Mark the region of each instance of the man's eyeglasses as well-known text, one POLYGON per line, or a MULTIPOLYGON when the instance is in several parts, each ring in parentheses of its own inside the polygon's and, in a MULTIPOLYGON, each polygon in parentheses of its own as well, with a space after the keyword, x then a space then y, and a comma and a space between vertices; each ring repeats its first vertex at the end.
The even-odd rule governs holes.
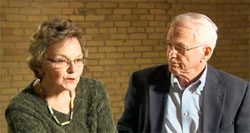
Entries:
POLYGON ((52 67, 57 68, 66 68, 70 66, 72 62, 74 66, 78 67, 82 67, 86 62, 86 58, 84 57, 81 58, 78 58, 73 60, 65 59, 67 58, 62 58, 56 59, 46 58, 46 61, 50 62, 52 67))
POLYGON ((173 50, 173 49, 177 51, 179 53, 185 53, 185 51, 189 51, 200 47, 205 46, 203 44, 199 45, 198 45, 191 47, 187 48, 189 47, 184 47, 180 45, 171 45, 173 44, 168 42, 164 44, 166 45, 164 46, 168 49, 166 50, 173 50))

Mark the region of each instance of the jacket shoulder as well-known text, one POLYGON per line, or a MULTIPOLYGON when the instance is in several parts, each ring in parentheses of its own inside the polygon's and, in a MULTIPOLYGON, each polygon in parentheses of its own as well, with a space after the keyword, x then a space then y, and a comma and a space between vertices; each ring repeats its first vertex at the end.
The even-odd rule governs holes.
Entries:
MULTIPOLYGON (((250 87, 250 82, 237 76, 231 74, 218 69, 214 68, 211 66, 208 67, 207 77, 210 84, 223 84, 225 88, 230 89, 237 88, 246 88, 250 87)), ((240 90, 242 89, 238 89, 240 90)))
MULTIPOLYGON (((159 88, 166 88, 169 86, 170 82, 170 73, 168 69, 168 65, 164 64, 166 65, 161 65, 148 68, 138 71, 134 72, 132 75, 130 80, 131 84, 135 84, 133 85, 137 87, 137 89, 143 88, 147 88, 151 86, 155 86, 154 87, 159 89, 160 90, 159 88)), ((163 91, 168 90, 166 89, 163 91)))
POLYGON ((154 75, 158 75, 164 73, 164 72, 169 73, 168 69, 168 65, 164 64, 166 65, 161 65, 147 68, 137 71, 134 72, 133 75, 141 77, 146 78, 150 77, 154 75))
POLYGON ((216 76, 220 78, 219 79, 225 83, 225 82, 231 84, 239 83, 240 84, 246 84, 250 82, 246 80, 237 76, 226 72, 212 67, 213 66, 209 66, 208 76, 209 75, 210 75, 209 73, 214 73, 212 74, 218 75, 216 76))

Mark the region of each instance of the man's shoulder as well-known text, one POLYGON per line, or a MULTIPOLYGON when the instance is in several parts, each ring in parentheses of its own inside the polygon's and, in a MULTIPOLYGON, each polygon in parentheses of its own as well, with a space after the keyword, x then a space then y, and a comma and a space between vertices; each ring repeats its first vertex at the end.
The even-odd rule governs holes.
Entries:
POLYGON ((208 70, 208 75, 212 75, 212 74, 219 78, 219 80, 223 81, 225 83, 233 84, 237 83, 242 84, 249 84, 249 81, 246 80, 240 77, 229 73, 219 69, 213 67, 209 65, 208 70))
POLYGON ((135 71, 132 75, 132 77, 143 80, 147 82, 151 82, 165 80, 169 77, 170 73, 168 69, 168 65, 166 64, 162 65, 160 65, 147 68, 141 69, 143 70, 135 71))
POLYGON ((165 71, 167 72, 168 70, 168 65, 166 64, 162 64, 164 65, 159 65, 146 68, 133 72, 136 74, 147 74, 160 72, 165 71))

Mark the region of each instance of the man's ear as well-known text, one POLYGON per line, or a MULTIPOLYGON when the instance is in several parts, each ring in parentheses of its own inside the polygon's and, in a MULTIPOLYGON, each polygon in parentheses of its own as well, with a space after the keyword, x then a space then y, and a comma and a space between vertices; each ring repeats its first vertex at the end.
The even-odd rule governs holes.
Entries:
POLYGON ((207 62, 209 60, 212 55, 213 51, 213 50, 210 46, 206 46, 204 49, 204 55, 203 60, 204 58, 207 62))

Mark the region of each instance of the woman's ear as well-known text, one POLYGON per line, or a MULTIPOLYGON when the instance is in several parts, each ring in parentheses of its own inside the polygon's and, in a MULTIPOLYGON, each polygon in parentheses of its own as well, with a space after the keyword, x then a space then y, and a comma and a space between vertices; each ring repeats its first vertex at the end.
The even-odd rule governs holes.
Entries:
POLYGON ((35 69, 37 70, 33 70, 34 74, 36 77, 37 78, 41 80, 42 80, 42 79, 44 75, 44 74, 40 68, 35 69))

